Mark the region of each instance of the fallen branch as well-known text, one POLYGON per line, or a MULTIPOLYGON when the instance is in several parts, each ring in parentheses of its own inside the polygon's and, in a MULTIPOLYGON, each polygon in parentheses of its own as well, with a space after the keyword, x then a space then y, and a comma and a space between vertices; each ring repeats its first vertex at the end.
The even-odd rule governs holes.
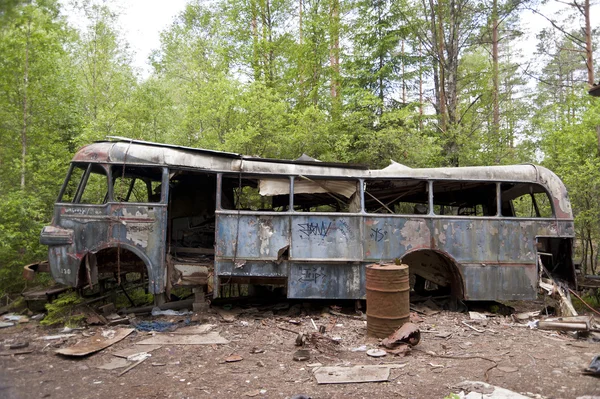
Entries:
POLYGON ((285 331, 296 334, 297 336, 299 333, 299 332, 288 328, 277 325, 278 328, 285 331))
POLYGON ((588 304, 575 292, 571 289, 569 288, 570 293, 574 295, 587 307, 592 311, 597 314, 600 315, 600 313, 588 304))
POLYGON ((413 348, 413 350, 418 351, 430 356, 434 357, 452 359, 462 359, 466 360, 473 359, 480 359, 488 361, 494 363, 494 365, 486 370, 484 374, 486 381, 488 380, 488 372, 492 369, 498 366, 498 363, 494 360, 486 357, 480 356, 459 356, 445 355, 437 354, 433 352, 425 351, 417 348, 413 348))

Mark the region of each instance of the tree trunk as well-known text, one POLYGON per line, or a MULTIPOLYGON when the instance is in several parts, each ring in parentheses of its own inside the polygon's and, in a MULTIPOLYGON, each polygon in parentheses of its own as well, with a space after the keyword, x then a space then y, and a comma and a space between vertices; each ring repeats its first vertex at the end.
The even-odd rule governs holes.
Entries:
POLYGON ((502 141, 500 135, 500 123, 499 98, 499 71, 498 48, 498 5, 497 0, 493 0, 492 19, 492 78, 493 82, 492 95, 493 112, 492 131, 493 140, 495 140, 499 147, 497 151, 495 160, 496 164, 500 164, 500 149, 502 146, 502 141))
POLYGON ((331 92, 332 108, 332 115, 335 119, 339 116, 340 106, 340 84, 339 79, 340 75, 339 62, 339 26, 340 22, 339 13, 339 0, 332 0, 330 7, 330 56, 331 78, 331 84, 330 88, 331 92))
POLYGON ((27 93, 28 85, 29 51, 31 28, 31 20, 28 21, 25 48, 25 53, 23 81, 23 120, 21 132, 21 173, 20 186, 21 190, 25 190, 26 180, 26 167, 27 145, 28 110, 28 98, 27 93))
POLYGON ((586 28, 585 26, 586 44, 586 63, 588 75, 588 84, 593 87, 594 83, 594 75, 593 60, 592 37, 592 32, 590 18, 590 0, 585 0, 584 10, 585 16, 585 20, 586 28))

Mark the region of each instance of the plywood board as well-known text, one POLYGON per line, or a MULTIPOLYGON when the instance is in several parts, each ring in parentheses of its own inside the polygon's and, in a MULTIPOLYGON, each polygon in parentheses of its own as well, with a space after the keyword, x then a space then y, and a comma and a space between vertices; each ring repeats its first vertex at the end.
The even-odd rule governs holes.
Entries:
POLYGON ((319 384, 330 384, 353 383, 375 382, 386 381, 389 379, 390 371, 389 367, 362 365, 364 366, 342 367, 320 367, 314 371, 314 375, 319 384))
POLYGON ((198 335, 188 335, 158 334, 153 337, 137 343, 139 345, 202 345, 223 344, 227 344, 230 342, 222 337, 216 332, 210 332, 210 333, 198 335))
POLYGON ((56 351, 56 353, 68 356, 84 356, 104 349, 123 339, 134 331, 136 329, 117 329, 114 336, 112 338, 108 339, 101 337, 93 337, 83 340, 68 348, 63 348, 56 351))

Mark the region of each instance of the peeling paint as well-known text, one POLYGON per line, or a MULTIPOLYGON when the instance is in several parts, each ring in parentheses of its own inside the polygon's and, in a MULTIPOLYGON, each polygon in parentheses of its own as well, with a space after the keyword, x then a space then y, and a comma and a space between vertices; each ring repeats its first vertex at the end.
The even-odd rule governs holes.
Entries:
POLYGON ((260 225, 259 237, 260 241, 260 254, 263 255, 268 256, 270 251, 270 246, 269 244, 270 238, 274 233, 270 225, 263 223, 261 220, 260 225))
POLYGON ((430 238, 430 232, 423 222, 410 220, 404 224, 404 226, 400 232, 403 239, 402 244, 407 249, 425 247, 429 246, 430 238))

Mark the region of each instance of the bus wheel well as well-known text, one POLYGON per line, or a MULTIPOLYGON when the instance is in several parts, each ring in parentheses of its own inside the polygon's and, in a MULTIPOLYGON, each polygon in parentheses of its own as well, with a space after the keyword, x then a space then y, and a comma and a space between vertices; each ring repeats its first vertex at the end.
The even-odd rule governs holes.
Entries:
POLYGON ((144 259, 130 249, 122 247, 109 247, 100 249, 96 252, 88 252, 83 258, 79 267, 78 286, 81 287, 89 283, 97 283, 99 278, 106 276, 113 276, 131 273, 139 273, 141 278, 148 274, 148 265, 144 259))
POLYGON ((424 279, 440 287, 446 288, 452 296, 458 299, 464 299, 464 286, 463 277, 457 264, 451 257, 444 253, 429 249, 423 249, 410 252, 406 254, 401 258, 401 262, 409 266, 409 272, 411 276, 411 282, 414 276, 419 276, 415 280, 424 279))

